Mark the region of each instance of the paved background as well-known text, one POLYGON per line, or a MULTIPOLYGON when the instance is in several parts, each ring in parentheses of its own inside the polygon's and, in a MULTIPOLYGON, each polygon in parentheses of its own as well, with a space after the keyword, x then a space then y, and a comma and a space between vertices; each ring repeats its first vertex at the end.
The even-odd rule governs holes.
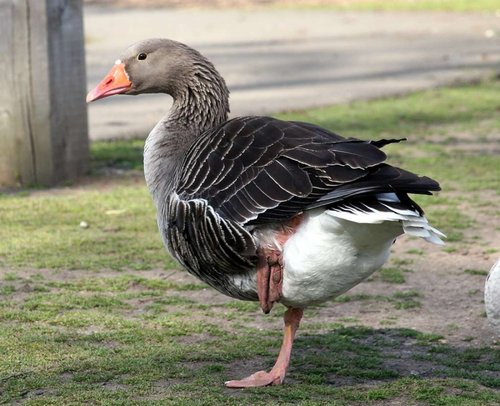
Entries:
MULTIPOLYGON (((172 38, 195 47, 212 60, 230 86, 232 115, 269 113, 396 94, 449 83, 458 80, 466 80, 500 71, 500 16, 496 14, 347 12, 316 10, 171 10, 103 9, 89 6, 85 8, 88 88, 92 88, 100 81, 125 47, 139 40, 154 37, 172 38)), ((168 111, 172 99, 164 95, 142 95, 137 97, 116 96, 93 103, 89 107, 90 138, 95 139, 138 137, 145 138, 156 122, 168 111)))

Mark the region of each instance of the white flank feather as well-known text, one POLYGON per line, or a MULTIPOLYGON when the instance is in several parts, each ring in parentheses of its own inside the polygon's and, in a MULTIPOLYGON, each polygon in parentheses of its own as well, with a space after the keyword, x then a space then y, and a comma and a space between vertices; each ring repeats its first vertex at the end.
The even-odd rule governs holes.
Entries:
POLYGON ((378 202, 390 211, 383 211, 377 210, 364 204, 364 209, 362 210, 352 205, 346 204, 339 207, 327 210, 327 213, 338 218, 358 223, 369 224, 380 224, 387 221, 400 221, 405 234, 422 238, 427 241, 439 245, 444 244, 440 237, 446 237, 443 233, 433 227, 429 224, 427 219, 415 210, 397 208, 383 202, 400 202, 396 194, 392 193, 382 193, 376 195, 378 202))
POLYGON ((279 250, 282 248, 284 267, 283 280, 283 296, 281 302, 287 306, 304 307, 314 303, 319 303, 343 293, 362 281, 382 266, 389 256, 392 244, 399 235, 406 234, 422 238, 434 244, 444 244, 439 237, 445 237, 442 233, 429 225, 428 220, 417 211, 411 209, 393 208, 390 203, 399 203, 397 196, 391 192, 376 196, 387 210, 377 209, 366 204, 345 204, 329 209, 316 209, 305 212, 299 226, 282 247, 275 237, 281 226, 272 224, 260 227, 253 232, 257 245, 279 250))

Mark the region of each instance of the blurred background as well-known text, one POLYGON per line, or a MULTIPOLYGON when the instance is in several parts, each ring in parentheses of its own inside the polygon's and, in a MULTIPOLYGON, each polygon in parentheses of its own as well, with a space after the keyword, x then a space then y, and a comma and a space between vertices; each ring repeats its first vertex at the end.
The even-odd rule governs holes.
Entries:
MULTIPOLYGON (((118 0, 102 1, 85 1, 85 38, 86 42, 88 87, 94 86, 104 75, 125 47, 141 39, 159 37, 172 38, 198 49, 213 61, 228 83, 231 93, 232 115, 271 113, 391 95, 490 75, 500 63, 500 6, 496 1, 426 0, 394 0, 390 1, 368 0, 279 1, 249 0, 118 0)), ((128 97, 115 97, 89 105, 90 138, 95 139, 126 137, 145 137, 152 126, 168 110, 169 100, 164 96, 142 96, 138 101, 128 97)))

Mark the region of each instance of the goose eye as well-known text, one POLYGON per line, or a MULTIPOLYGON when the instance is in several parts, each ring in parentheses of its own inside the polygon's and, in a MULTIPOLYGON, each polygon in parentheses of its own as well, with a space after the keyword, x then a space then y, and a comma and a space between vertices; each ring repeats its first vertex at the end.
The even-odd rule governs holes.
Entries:
POLYGON ((145 60, 147 58, 147 54, 145 53, 140 53, 137 57, 138 60, 145 60))

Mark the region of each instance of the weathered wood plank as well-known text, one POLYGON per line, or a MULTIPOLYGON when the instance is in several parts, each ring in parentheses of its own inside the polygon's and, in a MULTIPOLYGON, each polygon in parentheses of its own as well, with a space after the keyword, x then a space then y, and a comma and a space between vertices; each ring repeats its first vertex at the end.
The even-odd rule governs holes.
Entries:
POLYGON ((34 169, 32 161, 32 149, 26 100, 29 100, 26 87, 29 82, 28 58, 27 47, 28 42, 27 15, 27 3, 19 2, 15 6, 14 1, 0 0, 0 19, 1 23, 0 34, 4 40, 0 41, 0 65, 3 73, 0 78, 0 184, 12 186, 22 179, 34 179, 34 169))
POLYGON ((0 41, 0 64, 4 73, 0 79, 0 185, 9 186, 36 184, 48 185, 74 179, 84 173, 88 168, 87 115, 85 101, 85 64, 81 0, 0 0, 0 35, 4 40, 0 41))
POLYGON ((51 111, 51 116, 54 138, 53 136, 54 175, 57 181, 76 178, 88 169, 88 137, 86 95, 86 82, 84 36, 81 0, 48 0, 49 6, 47 12, 49 32, 49 59, 52 63, 50 73, 50 83, 51 105, 59 107, 51 111), (59 174, 65 174, 61 178, 59 174), (60 91, 61 87, 65 91, 60 91))

